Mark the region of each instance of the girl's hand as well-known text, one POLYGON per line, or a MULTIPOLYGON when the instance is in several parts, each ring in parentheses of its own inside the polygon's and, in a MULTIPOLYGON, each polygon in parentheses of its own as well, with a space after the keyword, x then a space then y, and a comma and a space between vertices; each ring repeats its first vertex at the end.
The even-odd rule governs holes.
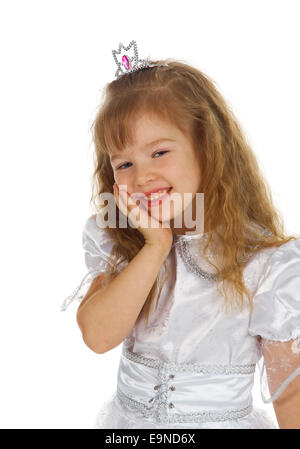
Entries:
POLYGON ((173 234, 170 227, 163 228, 161 223, 153 217, 149 215, 148 211, 142 208, 131 199, 134 204, 127 204, 130 196, 126 190, 120 189, 115 182, 113 189, 115 201, 118 207, 124 215, 128 217, 135 227, 141 232, 145 239, 145 243, 156 244, 167 251, 170 251, 173 241, 173 234), (120 195, 120 202, 119 199, 119 193, 120 195), (152 228, 151 225, 151 219, 152 221, 152 228))

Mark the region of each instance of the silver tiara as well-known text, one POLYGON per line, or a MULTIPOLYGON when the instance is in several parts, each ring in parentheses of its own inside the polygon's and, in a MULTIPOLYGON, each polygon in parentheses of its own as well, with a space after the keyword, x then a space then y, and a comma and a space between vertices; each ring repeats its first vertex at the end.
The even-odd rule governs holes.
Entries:
POLYGON ((149 59, 139 59, 138 56, 137 44, 135 40, 132 40, 128 46, 129 47, 125 47, 122 43, 119 43, 119 50, 112 50, 113 57, 116 63, 118 68, 115 74, 116 77, 119 78, 124 74, 136 71, 142 68, 160 66, 168 66, 168 64, 155 64, 151 63, 149 59))

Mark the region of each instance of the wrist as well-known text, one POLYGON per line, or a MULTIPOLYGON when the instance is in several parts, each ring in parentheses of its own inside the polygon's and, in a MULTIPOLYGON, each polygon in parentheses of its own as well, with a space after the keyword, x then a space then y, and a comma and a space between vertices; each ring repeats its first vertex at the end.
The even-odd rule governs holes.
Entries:
POLYGON ((159 254, 164 258, 166 258, 168 255, 170 251, 172 246, 172 242, 170 243, 164 243, 158 242, 146 241, 144 246, 149 248, 159 254))

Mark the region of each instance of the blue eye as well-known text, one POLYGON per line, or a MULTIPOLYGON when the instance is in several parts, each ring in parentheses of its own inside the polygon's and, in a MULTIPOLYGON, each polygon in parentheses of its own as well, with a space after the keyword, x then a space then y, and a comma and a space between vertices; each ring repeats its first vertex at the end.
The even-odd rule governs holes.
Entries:
MULTIPOLYGON (((155 153, 154 152, 154 156, 155 154, 164 153, 162 154, 169 152, 166 150, 163 150, 159 151, 155 153)), ((117 170, 122 169, 122 167, 128 164, 131 164, 128 162, 126 163, 125 163, 120 166, 115 169, 117 170)))
POLYGON ((122 169, 123 166, 129 163, 124 163, 126 164, 122 164, 119 168, 118 166, 116 170, 122 169))
POLYGON ((161 150, 161 151, 156 152, 155 154, 163 153, 167 153, 168 151, 161 150))

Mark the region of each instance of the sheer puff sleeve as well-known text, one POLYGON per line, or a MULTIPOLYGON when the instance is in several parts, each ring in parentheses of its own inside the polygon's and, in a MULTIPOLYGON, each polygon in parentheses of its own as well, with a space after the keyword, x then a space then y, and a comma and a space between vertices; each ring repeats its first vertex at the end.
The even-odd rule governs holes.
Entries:
POLYGON ((110 257, 111 249, 112 251, 113 242, 104 229, 98 226, 96 219, 96 214, 88 218, 84 226, 82 234, 82 244, 85 254, 85 263, 88 270, 81 282, 71 295, 66 298, 62 304, 61 311, 65 311, 70 304, 75 300, 82 301, 89 289, 94 279, 102 273, 106 271, 106 266, 113 263, 110 257))
POLYGON ((264 403, 269 403, 275 401, 295 377, 300 374, 300 240, 292 240, 278 247, 270 257, 265 270, 259 281, 253 302, 253 310, 251 314, 249 326, 249 334, 259 338, 261 345, 261 357, 258 363, 260 375, 260 384, 261 396, 264 403))

